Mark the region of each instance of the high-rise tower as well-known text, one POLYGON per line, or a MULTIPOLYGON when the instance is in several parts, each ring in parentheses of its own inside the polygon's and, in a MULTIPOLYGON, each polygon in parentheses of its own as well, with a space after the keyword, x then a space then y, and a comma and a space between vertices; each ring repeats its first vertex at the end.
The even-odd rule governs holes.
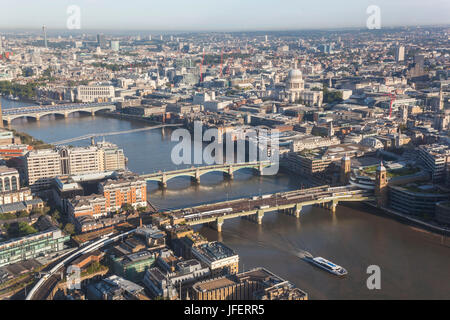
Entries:
POLYGON ((439 96, 439 104, 438 109, 440 110, 444 110, 444 100, 443 95, 442 84, 441 84, 439 96))
POLYGON ((48 48, 47 43, 47 29, 45 25, 42 27, 44 38, 44 44, 45 48, 48 48))

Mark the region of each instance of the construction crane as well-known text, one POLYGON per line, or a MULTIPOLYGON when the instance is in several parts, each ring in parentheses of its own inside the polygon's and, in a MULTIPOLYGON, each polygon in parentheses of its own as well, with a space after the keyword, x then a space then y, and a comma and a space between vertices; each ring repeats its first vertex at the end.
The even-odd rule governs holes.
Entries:
POLYGON ((391 92, 391 93, 384 94, 381 96, 389 96, 390 98, 389 117, 390 120, 391 118, 393 102, 396 100, 396 94, 391 92))

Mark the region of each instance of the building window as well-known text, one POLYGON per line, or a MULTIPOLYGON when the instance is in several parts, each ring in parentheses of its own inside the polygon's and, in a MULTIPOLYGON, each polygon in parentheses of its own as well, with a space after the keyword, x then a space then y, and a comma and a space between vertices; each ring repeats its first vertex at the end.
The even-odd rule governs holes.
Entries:
POLYGON ((13 176, 15 177, 10 178, 13 180, 11 180, 12 184, 12 189, 13 191, 18 190, 18 184, 17 177, 13 176))
POLYGON ((5 191, 10 191, 11 189, 10 182, 10 178, 8 177, 7 176, 4 180, 5 187, 5 191))

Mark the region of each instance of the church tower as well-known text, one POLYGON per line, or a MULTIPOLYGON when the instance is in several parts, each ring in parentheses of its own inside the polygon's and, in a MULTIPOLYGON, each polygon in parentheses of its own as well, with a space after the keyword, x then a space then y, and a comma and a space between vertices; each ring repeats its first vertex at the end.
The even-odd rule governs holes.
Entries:
POLYGON ((350 181, 351 161, 350 156, 349 158, 346 154, 341 160, 340 175, 340 183, 343 185, 348 185, 349 181, 350 181))
POLYGON ((381 207, 382 206, 386 206, 387 202, 387 173, 386 169, 383 165, 382 160, 376 171, 375 191, 375 195, 377 203, 377 206, 381 207))

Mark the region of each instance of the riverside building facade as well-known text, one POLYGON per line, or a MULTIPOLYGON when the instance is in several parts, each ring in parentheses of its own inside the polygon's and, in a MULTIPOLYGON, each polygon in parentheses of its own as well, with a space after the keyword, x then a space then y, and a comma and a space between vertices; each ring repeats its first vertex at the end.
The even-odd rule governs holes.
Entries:
POLYGON ((62 175, 77 175, 117 170, 124 170, 126 166, 126 159, 122 150, 115 145, 107 142, 103 142, 96 145, 85 147, 63 147, 56 149, 33 150, 28 153, 25 158, 25 167, 26 179, 33 192, 36 191, 46 189, 50 187, 55 177, 62 175))

